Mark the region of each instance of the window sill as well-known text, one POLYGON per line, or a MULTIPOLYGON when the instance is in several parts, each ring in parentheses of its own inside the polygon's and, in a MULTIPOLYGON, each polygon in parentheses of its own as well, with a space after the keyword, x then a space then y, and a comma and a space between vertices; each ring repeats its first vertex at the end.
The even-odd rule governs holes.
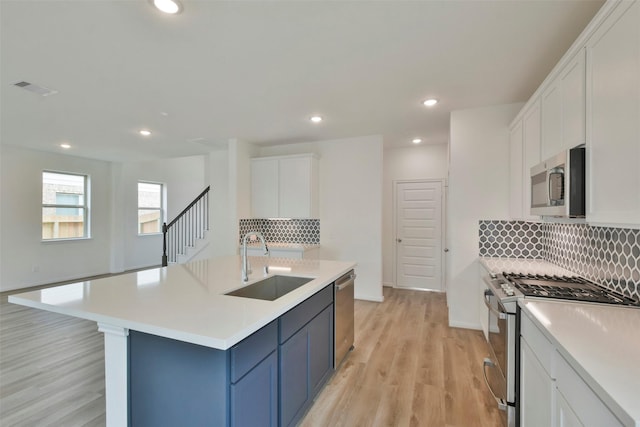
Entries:
POLYGON ((92 240, 92 237, 79 237, 77 238, 69 238, 49 239, 43 239, 42 238, 41 243, 55 243, 72 242, 85 241, 92 240))
POLYGON ((140 237, 155 236, 161 236, 164 234, 161 232, 158 232, 154 233, 148 233, 140 234, 140 233, 136 236, 140 237))

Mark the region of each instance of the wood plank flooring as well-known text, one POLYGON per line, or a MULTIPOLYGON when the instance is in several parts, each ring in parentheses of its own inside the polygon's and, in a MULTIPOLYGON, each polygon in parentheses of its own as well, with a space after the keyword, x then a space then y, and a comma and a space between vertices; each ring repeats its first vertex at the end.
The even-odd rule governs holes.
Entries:
POLYGON ((105 426, 104 374, 104 346, 102 334, 98 332, 96 323, 58 314, 7 303, 8 294, 2 294, 0 301, 0 427, 17 426, 105 426))
MULTIPOLYGON (((444 427, 499 426, 498 412, 484 384, 481 365, 487 349, 481 332, 448 327, 445 294, 384 288, 385 302, 381 304, 363 301, 355 301, 356 339, 355 348, 318 397, 314 405, 300 424, 305 427, 340 426, 409 426, 444 427)), ((104 351, 102 334, 98 333, 95 323, 7 303, 7 294, 0 297, 0 426, 105 426, 104 379, 104 351)))
POLYGON ((321 393, 300 425, 304 427, 331 426, 360 426, 491 427, 500 425, 499 413, 484 383, 482 371, 482 360, 489 352, 482 332, 448 327, 446 299, 444 294, 384 288, 384 304, 356 301, 355 312, 356 335, 355 348, 321 393))

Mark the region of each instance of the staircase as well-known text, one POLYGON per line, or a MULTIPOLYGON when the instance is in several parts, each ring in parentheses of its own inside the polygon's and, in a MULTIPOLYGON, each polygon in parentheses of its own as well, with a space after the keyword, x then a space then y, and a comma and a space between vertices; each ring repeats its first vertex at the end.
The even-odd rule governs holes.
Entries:
POLYGON ((186 262, 204 249, 208 244, 206 237, 209 226, 209 203, 208 196, 210 187, 208 187, 199 195, 173 220, 168 225, 165 221, 163 225, 163 243, 162 266, 166 266, 170 263, 181 263, 186 262))

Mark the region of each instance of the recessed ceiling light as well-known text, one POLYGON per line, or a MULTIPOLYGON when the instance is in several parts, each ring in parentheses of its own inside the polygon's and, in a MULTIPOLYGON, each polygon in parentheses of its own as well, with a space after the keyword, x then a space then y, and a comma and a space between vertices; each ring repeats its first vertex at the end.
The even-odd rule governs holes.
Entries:
POLYGON ((324 119, 320 116, 317 115, 310 117, 310 121, 314 123, 318 123, 322 121, 324 119))
POLYGON ((423 102, 424 105, 430 107, 436 105, 438 102, 438 100, 433 98, 429 99, 428 99, 423 102))
POLYGON ((67 143, 62 143, 61 142, 60 147, 64 149, 68 149, 71 148, 71 145, 67 143))
POLYGON ((176 0, 152 0, 153 5, 158 9, 163 12, 169 14, 174 14, 179 13, 182 9, 181 3, 176 0))
POLYGON ((144 129, 142 130, 140 130, 139 133, 144 136, 149 136, 151 135, 151 131, 144 129))
POLYGON ((418 144, 422 142, 422 139, 418 138, 414 138, 412 141, 412 143, 417 144, 418 144))

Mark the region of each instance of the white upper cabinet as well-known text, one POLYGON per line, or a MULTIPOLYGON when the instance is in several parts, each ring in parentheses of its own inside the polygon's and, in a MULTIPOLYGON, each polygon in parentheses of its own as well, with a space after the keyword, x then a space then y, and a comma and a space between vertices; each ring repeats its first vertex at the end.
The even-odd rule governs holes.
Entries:
POLYGON ((520 219, 523 215, 523 129, 522 121, 520 120, 514 124, 510 131, 510 178, 509 182, 510 188, 510 217, 513 219, 520 219))
POLYGON ((580 49, 544 91, 541 96, 542 125, 542 144, 541 148, 542 160, 550 157, 562 151, 585 143, 585 54, 584 49, 580 49))
POLYGON ((523 202, 523 219, 539 219, 539 217, 530 215, 531 188, 530 169, 541 161, 541 118, 540 101, 536 100, 525 112, 523 118, 523 176, 522 180, 523 184, 522 196, 523 202))
POLYGON ((640 1, 620 3, 587 41, 587 128, 587 222, 640 227, 640 1))
POLYGON ((279 165, 277 160, 265 159, 251 159, 251 209, 253 218, 269 218, 278 217, 278 208, 279 198, 278 194, 279 176, 279 165))
POLYGON ((312 154, 257 158, 251 160, 251 209, 253 218, 318 218, 318 161, 316 156, 312 154))
POLYGON ((510 130, 510 217, 514 219, 523 220, 540 219, 540 217, 530 215, 530 200, 531 196, 530 175, 530 168, 540 162, 541 132, 540 101, 536 100, 528 106, 521 118, 514 122, 510 130))

